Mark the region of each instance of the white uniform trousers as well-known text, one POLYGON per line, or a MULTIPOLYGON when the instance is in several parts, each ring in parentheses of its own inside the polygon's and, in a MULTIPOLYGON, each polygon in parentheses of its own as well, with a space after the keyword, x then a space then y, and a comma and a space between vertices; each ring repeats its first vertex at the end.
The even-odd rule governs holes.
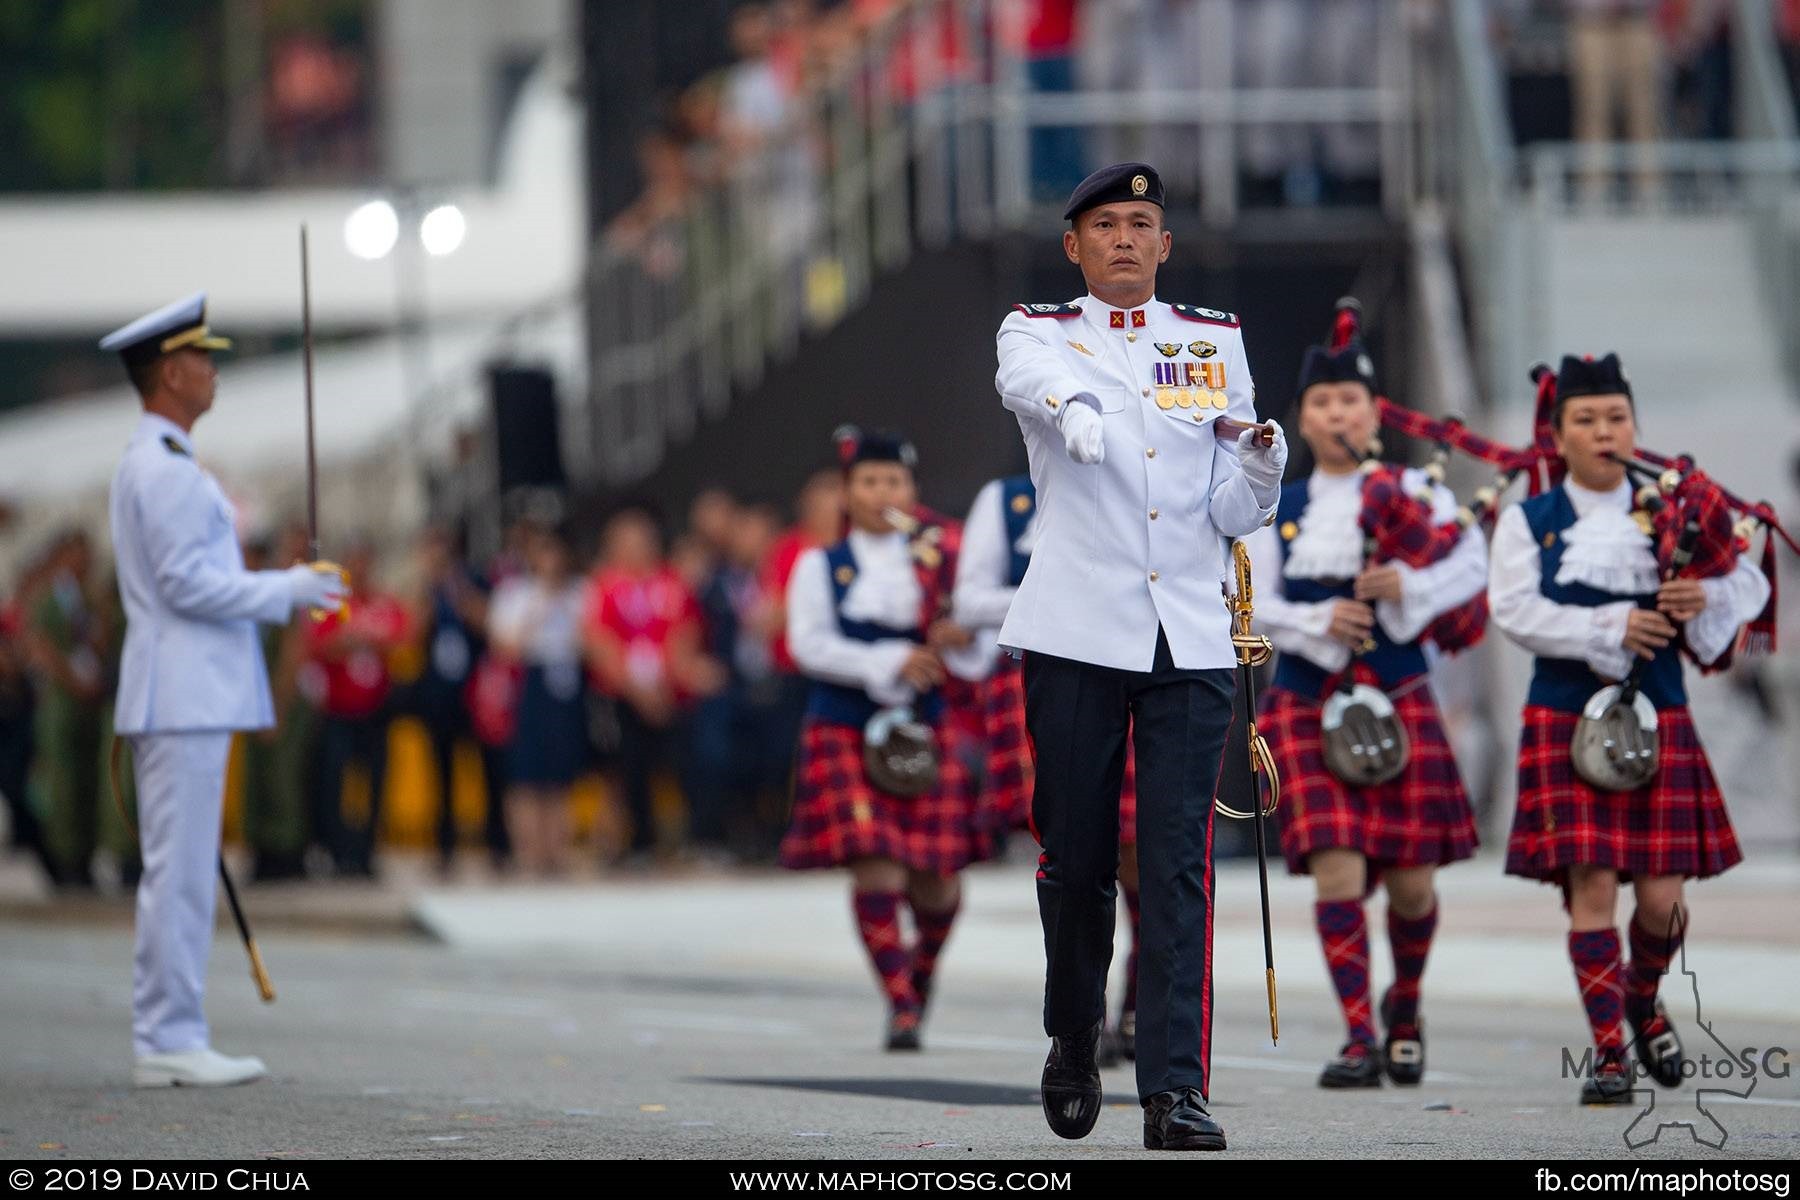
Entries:
POLYGON ((137 892, 133 1012, 135 1055, 179 1052, 209 1046, 209 1033, 203 1010, 206 973, 213 935, 223 798, 231 738, 230 731, 145 733, 132 737, 143 869, 137 892))

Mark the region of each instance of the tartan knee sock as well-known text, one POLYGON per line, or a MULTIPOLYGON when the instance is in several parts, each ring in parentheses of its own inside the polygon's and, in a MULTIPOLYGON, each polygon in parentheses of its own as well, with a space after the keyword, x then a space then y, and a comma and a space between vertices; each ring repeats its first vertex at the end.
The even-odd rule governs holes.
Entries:
POLYGON ((1624 1062, 1625 1040, 1620 1022, 1623 1004, 1623 992, 1619 937, 1615 928, 1592 931, 1571 931, 1568 941, 1569 953, 1583 1005, 1591 1027, 1596 1048, 1599 1052, 1597 1067, 1624 1062))
POLYGON ((1369 941, 1363 904, 1358 900, 1316 901, 1315 916, 1330 975, 1341 1005, 1351 1041, 1372 1045, 1376 1040, 1370 1003, 1369 964, 1369 941))
POLYGON ((1622 973, 1626 1012, 1639 1019, 1647 1018, 1653 1013, 1661 978, 1666 972, 1683 939, 1685 929, 1676 925, 1667 935, 1650 932, 1639 923, 1638 914, 1634 914, 1629 926, 1630 962, 1622 973))
POLYGON ((1134 887, 1128 887, 1121 884, 1129 920, 1131 943, 1126 963, 1126 978, 1122 1012, 1135 1013, 1138 988, 1138 974, 1141 915, 1139 891, 1134 887))
POLYGON ((902 943, 899 909, 902 894, 898 892, 853 892, 853 905, 861 937, 892 1009, 896 1012, 917 1012, 919 999, 912 982, 910 957, 902 943))
POLYGON ((1421 981, 1438 920, 1438 909, 1435 900, 1433 906, 1425 915, 1415 918, 1404 918, 1390 906, 1387 912, 1387 927, 1395 969, 1395 982, 1387 993, 1384 1005, 1387 1020, 1393 1025, 1412 1025, 1417 1023, 1421 981))
POLYGON ((949 936, 960 909, 960 898, 947 909, 933 912, 924 910, 909 900, 918 935, 911 957, 911 979, 920 1007, 927 1003, 938 959, 949 936))

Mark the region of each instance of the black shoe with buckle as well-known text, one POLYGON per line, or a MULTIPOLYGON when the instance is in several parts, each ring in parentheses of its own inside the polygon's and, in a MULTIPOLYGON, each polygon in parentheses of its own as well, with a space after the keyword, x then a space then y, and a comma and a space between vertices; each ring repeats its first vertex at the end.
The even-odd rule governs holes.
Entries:
POLYGON ((1102 1090, 1097 1055, 1104 1021, 1097 1021, 1091 1028, 1078 1034, 1054 1037, 1042 1074, 1041 1089, 1043 1110, 1048 1124, 1058 1136, 1069 1139, 1082 1139, 1094 1128, 1102 1105, 1102 1090))
POLYGON ((1205 1098, 1197 1088, 1189 1087, 1156 1094, 1145 1101, 1144 1145, 1147 1149, 1186 1151, 1190 1150, 1221 1151, 1227 1148, 1223 1129, 1207 1110, 1205 1098))
POLYGON ((1383 1051, 1386 1072, 1390 1080, 1397 1085, 1406 1086, 1418 1085, 1422 1080, 1425 1068, 1425 1052, 1422 1034, 1422 1020, 1415 1015, 1412 1021, 1394 1021, 1389 997, 1384 995, 1381 1009, 1386 1035, 1383 1051))
POLYGON ((1630 1071, 1624 1062, 1616 1058, 1604 1059, 1590 1077, 1583 1082, 1578 1103, 1584 1106, 1620 1106, 1634 1104, 1634 1099, 1630 1071))
POLYGON ((1375 1088, 1380 1086, 1383 1069, 1379 1050, 1372 1044, 1354 1040, 1346 1043, 1337 1056, 1328 1063, 1319 1077, 1319 1086, 1330 1089, 1375 1088))
POLYGON ((1633 1032, 1633 1045, 1638 1058, 1652 1079, 1665 1088, 1677 1088, 1682 1084, 1683 1046, 1659 999, 1648 1013, 1632 1013, 1628 1007, 1629 1022, 1633 1032))

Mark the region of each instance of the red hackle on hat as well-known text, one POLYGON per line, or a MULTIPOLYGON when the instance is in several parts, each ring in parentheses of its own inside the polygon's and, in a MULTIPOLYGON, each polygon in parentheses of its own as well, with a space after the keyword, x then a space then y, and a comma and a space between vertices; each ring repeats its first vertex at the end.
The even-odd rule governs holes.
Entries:
POLYGON ((1537 389, 1533 428, 1533 442, 1540 461, 1528 477, 1528 495, 1535 496, 1560 484, 1566 473, 1566 465, 1555 449, 1554 416, 1556 393, 1556 373, 1546 362, 1538 361, 1529 368, 1530 379, 1537 389))
POLYGON ((836 428, 832 435, 836 455, 840 468, 847 470, 855 457, 862 438, 861 430, 856 425, 846 424, 836 428))
POLYGON ((1361 334, 1361 304, 1353 297, 1343 297, 1337 301, 1330 343, 1330 349, 1334 352, 1341 351, 1361 334))

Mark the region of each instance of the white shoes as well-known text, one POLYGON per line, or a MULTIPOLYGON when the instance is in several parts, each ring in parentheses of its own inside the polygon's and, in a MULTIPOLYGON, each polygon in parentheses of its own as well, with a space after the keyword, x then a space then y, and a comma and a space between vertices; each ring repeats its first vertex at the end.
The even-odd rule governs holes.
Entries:
POLYGON ((147 1055, 137 1058, 134 1070, 134 1085, 139 1088, 172 1087, 215 1087, 237 1085, 263 1078, 268 1074, 265 1064, 257 1057, 227 1057, 207 1047, 187 1051, 147 1055))

